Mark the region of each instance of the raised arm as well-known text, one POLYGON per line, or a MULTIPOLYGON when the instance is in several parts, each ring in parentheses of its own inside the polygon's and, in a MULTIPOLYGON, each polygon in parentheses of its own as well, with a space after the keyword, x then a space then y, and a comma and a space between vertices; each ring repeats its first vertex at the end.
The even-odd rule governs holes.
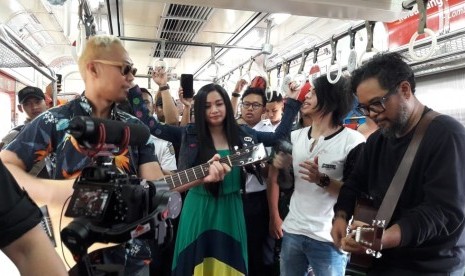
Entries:
POLYGON ((165 70, 160 68, 152 73, 152 78, 159 87, 159 92, 162 97, 163 111, 165 118, 165 123, 169 125, 178 126, 179 122, 179 113, 177 108, 172 98, 168 84, 168 79, 167 74, 165 70))
POLYGON ((182 87, 180 87, 178 93, 180 101, 183 105, 183 111, 181 121, 179 125, 181 126, 185 126, 189 124, 191 121, 190 122, 191 116, 191 111, 193 100, 192 98, 184 98, 183 91, 182 87))
POLYGON ((130 89, 128 95, 128 99, 134 111, 135 116, 148 126, 151 134, 161 139, 172 142, 175 147, 179 146, 182 136, 182 127, 171 126, 167 125, 163 125, 156 121, 154 117, 150 115, 150 113, 142 99, 140 88, 137 85, 130 89))
POLYGON ((293 124, 295 118, 301 106, 301 102, 291 98, 287 98, 285 105, 284 113, 280 124, 277 129, 273 132, 263 132, 257 131, 250 129, 250 131, 255 132, 257 136, 258 141, 262 143, 266 146, 272 146, 278 141, 288 136, 291 131, 293 124))
POLYGON ((241 94, 245 86, 248 84, 246 80, 242 79, 240 79, 236 84, 236 85, 233 92, 232 93, 231 102, 233 110, 235 116, 237 116, 237 112, 240 96, 241 98, 241 94))

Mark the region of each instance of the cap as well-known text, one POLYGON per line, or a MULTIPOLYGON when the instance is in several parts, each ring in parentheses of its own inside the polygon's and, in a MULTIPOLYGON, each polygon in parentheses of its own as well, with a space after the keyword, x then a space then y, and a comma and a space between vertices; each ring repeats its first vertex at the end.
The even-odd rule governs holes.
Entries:
POLYGON ((45 96, 41 89, 36 87, 28 86, 19 91, 18 94, 18 100, 21 105, 26 99, 30 97, 34 97, 38 99, 44 99, 45 101, 45 96))

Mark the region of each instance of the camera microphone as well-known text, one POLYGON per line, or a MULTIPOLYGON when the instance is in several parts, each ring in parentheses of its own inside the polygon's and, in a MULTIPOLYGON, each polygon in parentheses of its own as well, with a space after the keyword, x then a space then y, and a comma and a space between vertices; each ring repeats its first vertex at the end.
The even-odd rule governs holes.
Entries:
POLYGON ((129 140, 128 145, 136 146, 146 144, 150 136, 149 130, 145 125, 139 124, 132 124, 114 120, 94 118, 87 116, 77 116, 70 120, 68 129, 69 133, 80 143, 86 142, 92 144, 98 144, 101 135, 100 130, 100 125, 103 125, 105 137, 104 143, 118 145, 122 144, 125 136, 125 129, 128 128, 129 140))

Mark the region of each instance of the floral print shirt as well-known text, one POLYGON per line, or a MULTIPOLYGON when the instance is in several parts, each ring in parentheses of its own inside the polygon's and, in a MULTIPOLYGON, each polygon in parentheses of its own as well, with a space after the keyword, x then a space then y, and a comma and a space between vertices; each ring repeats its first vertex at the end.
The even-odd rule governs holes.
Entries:
MULTIPOLYGON (((53 179, 63 179, 74 178, 78 176, 83 168, 92 164, 92 160, 74 138, 67 130, 70 120, 76 116, 90 116, 92 113, 92 107, 87 99, 84 95, 79 98, 71 101, 64 105, 47 110, 36 118, 24 128, 14 141, 9 144, 6 149, 15 152, 20 159, 25 163, 26 170, 30 170, 34 164, 49 156, 51 161, 50 176, 53 179)), ((128 147, 122 152, 114 158, 113 163, 120 173, 126 173, 130 175, 137 175, 139 165, 150 162, 156 161, 153 141, 149 139, 146 144, 138 147, 128 147)), ((111 119, 134 124, 142 124, 142 122, 135 117, 112 106, 111 115, 111 119)))

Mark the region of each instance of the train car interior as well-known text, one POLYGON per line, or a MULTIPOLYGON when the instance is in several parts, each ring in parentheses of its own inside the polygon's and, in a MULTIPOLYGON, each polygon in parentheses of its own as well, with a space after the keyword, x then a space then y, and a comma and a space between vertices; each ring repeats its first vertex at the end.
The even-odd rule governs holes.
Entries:
MULTIPOLYGON (((0 137, 5 136, 10 129, 24 121, 24 114, 18 110, 17 91, 28 85, 40 87, 54 106, 62 104, 80 95, 85 89, 76 62, 89 36, 99 34, 110 34, 120 37, 138 71, 134 82, 154 93, 158 88, 151 78, 153 67, 164 65, 169 72, 172 97, 178 99, 177 91, 181 74, 194 74, 194 91, 207 83, 213 82, 223 85, 230 94, 239 79, 250 82, 254 76, 263 76, 268 80, 269 88, 281 93, 285 77, 306 79, 329 72, 349 75, 355 68, 377 52, 395 51, 403 54, 416 73, 418 97, 423 103, 439 112, 451 115, 465 125, 465 0, 329 0, 266 0, 244 1, 220 0, 173 1, 159 0, 4 0, 0 2, 0 137)), ((0 257, 0 275, 19 275, 5 257, 0 257)))

